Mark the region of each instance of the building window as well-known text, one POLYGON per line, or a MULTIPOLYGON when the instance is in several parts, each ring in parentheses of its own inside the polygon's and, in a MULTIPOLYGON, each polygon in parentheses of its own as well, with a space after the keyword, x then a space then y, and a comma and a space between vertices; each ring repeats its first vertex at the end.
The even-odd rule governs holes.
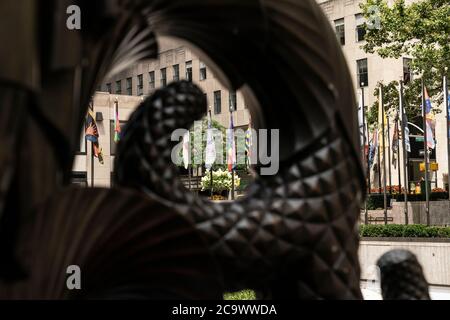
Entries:
POLYGON ((368 63, 367 59, 360 59, 362 60, 357 60, 357 76, 358 86, 363 87, 367 87, 368 85, 368 63))
MULTIPOLYGON (((112 156, 116 154, 116 147, 117 143, 114 141, 115 129, 114 120, 110 120, 110 155, 112 156)), ((126 126, 126 121, 120 121, 119 124, 121 128, 121 132, 123 132, 124 128, 125 124, 126 126)))
POLYGON ((106 85, 107 91, 110 95, 112 92, 111 87, 111 83, 107 83, 106 85))
POLYGON ((164 87, 167 85, 167 77, 166 77, 167 75, 166 68, 162 68, 160 71, 160 78, 161 86, 164 87))
POLYGON ((187 63, 186 61, 186 79, 191 82, 192 82, 192 61, 188 61, 187 63))
POLYGON ((411 69, 411 67, 412 59, 408 58, 403 58, 403 79, 405 84, 406 84, 413 80, 413 75, 411 69))
POLYGON ((71 183, 80 187, 86 187, 88 186, 87 177, 87 172, 72 172, 71 177, 71 183))
POLYGON ((356 41, 359 42, 364 41, 364 39, 366 32, 366 23, 363 15, 361 14, 359 14, 355 16, 356 22, 356 41))
POLYGON ((202 62, 200 62, 199 75, 199 79, 200 81, 208 79, 207 78, 207 72, 206 65, 202 62))
POLYGON ((143 95, 143 76, 142 74, 137 76, 138 81, 137 88, 137 95, 139 96, 143 95))
POLYGON ((127 95, 132 95, 132 78, 127 78, 126 81, 126 89, 127 95))
POLYGON ((179 70, 179 66, 178 64, 173 66, 173 81, 179 81, 180 79, 179 70))
POLYGON ((236 91, 230 91, 229 94, 229 107, 230 111, 236 111, 237 109, 237 102, 236 91))
POLYGON ((336 35, 340 44, 343 45, 345 45, 345 26, 344 19, 339 19, 334 22, 335 24, 335 29, 336 35))
POLYGON ((220 114, 221 112, 221 91, 215 91, 214 94, 214 114, 220 114))
POLYGON ((150 90, 155 88, 155 73, 156 72, 152 71, 150 72, 149 73, 149 88, 150 90))
POLYGON ((121 80, 117 80, 119 81, 116 81, 116 94, 120 94, 122 93, 121 86, 121 80))

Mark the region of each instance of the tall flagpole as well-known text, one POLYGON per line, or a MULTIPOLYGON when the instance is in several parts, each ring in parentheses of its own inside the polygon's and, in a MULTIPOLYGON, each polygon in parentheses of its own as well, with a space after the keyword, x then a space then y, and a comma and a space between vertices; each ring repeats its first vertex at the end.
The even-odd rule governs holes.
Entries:
POLYGON ((448 177, 449 197, 449 201, 450 199, 450 106, 448 92, 448 81, 447 77, 448 67, 445 67, 444 78, 443 77, 444 93, 444 98, 446 109, 447 130, 447 145, 448 173, 448 177))
POLYGON ((422 112, 423 118, 424 140, 424 151, 425 173, 425 184, 426 206, 426 213, 427 223, 428 227, 430 224, 429 201, 429 190, 428 185, 429 181, 428 172, 429 167, 428 150, 428 145, 427 141, 428 139, 427 134, 426 111, 425 90, 425 86, 423 76, 422 79, 422 112))
MULTIPOLYGON (((364 87, 365 83, 361 83, 361 105, 363 133, 363 137, 362 156, 362 161, 368 165, 368 157, 369 159, 368 155, 366 160, 366 147, 365 149, 366 143, 366 127, 365 122, 366 124, 365 117, 365 112, 364 87)), ((368 223, 368 214, 367 201, 367 197, 366 195, 365 208, 364 222, 366 226, 368 223)), ((368 190, 368 193, 370 193, 370 183, 371 182, 369 182, 367 186, 368 190)), ((368 169, 367 171, 369 173, 368 176, 370 176, 370 172, 368 169)), ((370 181, 370 177, 368 179, 370 181)), ((367 179, 366 182, 367 183, 367 179)))
POLYGON ((391 157, 391 149, 390 130, 390 119, 388 115, 386 116, 387 124, 387 130, 388 154, 388 162, 387 166, 388 170, 388 174, 389 190, 389 194, 392 194, 392 180, 391 175, 392 177, 391 166, 391 162, 392 164, 391 157))
MULTIPOLYGON (((404 182, 405 186, 404 190, 404 206, 405 224, 407 225, 409 224, 408 213, 408 194, 409 184, 407 174, 407 168, 408 170, 407 161, 406 138, 406 126, 404 113, 405 113, 404 107, 403 86, 403 80, 400 80, 400 84, 399 105, 401 117, 401 128, 402 144, 403 156, 404 182)), ((400 160, 400 155, 399 158, 400 160)), ((400 165, 399 168, 400 170, 400 165)))
POLYGON ((370 149, 371 151, 370 144, 370 132, 368 123, 367 122, 366 126, 368 138, 368 144, 367 142, 368 148, 367 155, 366 159, 367 173, 368 193, 371 194, 371 187, 370 166, 370 156, 371 154, 370 149))
POLYGON ((383 166, 383 185, 384 207, 384 224, 387 225, 387 195, 386 191, 387 187, 386 166, 386 159, 385 138, 385 114, 383 96, 383 85, 381 85, 380 88, 380 97, 382 113, 382 140, 383 160, 382 158, 383 166))
POLYGON ((398 170, 398 178, 399 192, 400 194, 402 189, 401 174, 401 169, 400 150, 400 145, 399 141, 400 137, 399 126, 400 118, 399 120, 400 109, 399 111, 395 121, 395 127, 397 131, 393 134, 396 134, 397 136, 397 142, 396 140, 397 146, 397 165, 396 163, 398 170))
MULTIPOLYGON (((378 193, 381 193, 382 188, 381 171, 381 166, 382 164, 380 155, 380 151, 381 149, 379 145, 380 141, 379 141, 378 142, 377 150, 377 154, 378 170, 378 184, 380 192, 378 193)), ((380 132, 377 132, 377 136, 379 133, 380 132)), ((378 139, 379 140, 379 137, 378 135, 378 139)))
POLYGON ((188 178, 189 188, 187 189, 191 190, 191 171, 192 167, 189 163, 188 165, 188 178))
MULTIPOLYGON (((231 192, 232 192, 231 196, 231 200, 235 200, 235 180, 234 173, 235 169, 234 167, 234 163, 232 163, 232 168, 231 172, 232 176, 232 188, 231 192)), ((235 142, 234 139, 234 133, 233 131, 232 137, 233 138, 232 145, 233 152, 234 154, 236 150, 233 147, 235 142)), ((232 115, 233 111, 230 107, 230 111, 231 117, 232 119, 232 115)), ((234 124, 232 129, 233 130, 234 130, 234 124)), ((234 159, 233 157, 232 159, 234 159)))
MULTIPOLYGON (((91 141, 91 188, 95 187, 94 186, 94 143, 95 142, 91 141)), ((93 100, 91 99, 89 106, 89 107, 92 112, 92 116, 93 114, 93 100)))
MULTIPOLYGON (((213 164, 211 164, 210 171, 210 182, 211 200, 213 196, 213 164)), ((211 105, 208 109, 209 118, 209 122, 212 126, 212 120, 211 105)), ((210 129, 212 128, 207 128, 210 129)))
POLYGON ((369 137, 370 133, 369 129, 369 125, 367 123, 367 127, 368 141, 368 150, 366 159, 367 171, 367 177, 368 189, 368 193, 371 194, 371 185, 370 168, 370 141, 369 137))

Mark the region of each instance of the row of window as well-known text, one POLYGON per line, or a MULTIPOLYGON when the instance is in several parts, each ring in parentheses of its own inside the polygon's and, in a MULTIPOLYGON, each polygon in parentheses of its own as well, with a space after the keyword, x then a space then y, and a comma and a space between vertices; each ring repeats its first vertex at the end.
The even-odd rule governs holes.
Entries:
MULTIPOLYGON (((357 60, 357 76, 358 86, 361 87, 366 87, 369 85, 368 62, 367 58, 363 59, 357 60)), ((408 58, 403 58, 403 80, 405 84, 406 84, 411 81, 413 76, 412 77, 411 65, 412 59, 408 58)))
MULTIPOLYGON (((222 111, 222 93, 219 89, 218 91, 214 91, 213 96, 214 110, 214 114, 220 114, 222 111)), ((229 110, 232 111, 236 111, 237 109, 237 96, 236 91, 230 91, 229 94, 229 110)))
MULTIPOLYGON (((222 110, 222 91, 218 90, 219 91, 214 91, 213 95, 214 103, 214 114, 221 114, 222 110)), ((236 91, 229 91, 229 111, 237 111, 237 95, 236 91)), ((115 129, 113 119, 110 122, 110 154, 113 155, 115 154, 116 143, 114 141, 114 129, 115 129)), ((77 154, 86 154, 86 141, 83 133, 78 145, 77 150, 77 154)), ((123 127, 126 122, 120 120, 120 125, 123 132, 123 127)), ((205 92, 205 96, 207 99, 207 95, 205 92)))
MULTIPOLYGON (((355 14, 356 26, 355 32, 356 36, 356 42, 360 42, 363 41, 366 33, 366 25, 365 20, 362 14, 357 14, 356 16, 355 14)), ((345 28, 345 19, 343 18, 334 21, 336 35, 341 45, 345 45, 346 41, 345 28)))
MULTIPOLYGON (((143 74, 137 75, 137 95, 139 96, 144 94, 143 89, 143 83, 144 81, 143 74)), ((159 71, 161 87, 167 86, 167 68, 161 68, 159 71)), ((148 82, 150 91, 156 88, 155 81, 155 71, 149 71, 148 74, 148 82)), ((202 81, 207 79, 207 69, 204 63, 200 62, 199 73, 199 80, 202 81)), ((177 64, 172 66, 173 81, 180 81, 180 71, 179 64, 177 64)), ((192 81, 192 61, 188 61, 186 64, 186 73, 185 77, 187 81, 192 81)), ((126 90, 125 94, 132 95, 133 80, 134 79, 130 77, 126 79, 126 90)), ((115 83, 115 88, 114 93, 118 94, 122 94, 122 80, 117 80, 115 83)), ((106 83, 106 91, 109 93, 113 93, 112 87, 112 83, 106 83)))

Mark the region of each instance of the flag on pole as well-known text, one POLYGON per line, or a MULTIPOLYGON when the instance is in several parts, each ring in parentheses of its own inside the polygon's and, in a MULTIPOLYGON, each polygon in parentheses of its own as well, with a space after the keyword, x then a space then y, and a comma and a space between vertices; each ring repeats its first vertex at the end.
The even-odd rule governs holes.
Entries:
POLYGON ((374 163, 374 161, 376 158, 378 146, 378 134, 376 130, 374 130, 372 140, 370 144, 369 159, 369 169, 374 163))
POLYGON ((398 122, 399 116, 398 113, 395 119, 395 123, 393 136, 392 143, 392 164, 395 169, 397 166, 397 160, 399 148, 399 129, 398 122))
MULTIPOLYGON (((449 127, 448 137, 450 140, 450 92, 449 90, 447 94, 448 96, 447 103, 448 117, 447 122, 448 120, 448 129, 449 127)), ((446 89, 447 91, 447 88, 446 89)), ((450 142, 449 143, 450 145, 450 142)))
POLYGON ((214 138, 214 132, 212 126, 211 112, 209 112, 208 119, 207 140, 205 153, 206 151, 205 161, 205 165, 206 169, 210 170, 216 159, 216 150, 214 138))
POLYGON ((402 120, 404 124, 405 137, 401 137, 406 140, 405 141, 406 150, 409 154, 411 152, 411 148, 409 136, 410 133, 408 125, 408 120, 405 109, 403 112, 402 120))
POLYGON ((227 153, 228 153, 227 157, 228 171, 230 172, 236 168, 236 150, 234 134, 233 115, 231 111, 230 113, 230 128, 228 129, 227 146, 227 153))
POLYGON ((427 144, 428 148, 433 149, 435 148, 435 117, 433 113, 432 112, 432 104, 426 88, 425 88, 424 92, 425 98, 425 109, 426 121, 427 139, 427 144))
POLYGON ((120 136, 121 130, 119 116, 118 112, 118 108, 117 105, 115 109, 114 120, 114 142, 117 143, 120 141, 120 136))
POLYGON ((86 120, 85 134, 86 140, 91 141, 93 146, 93 148, 94 156, 98 158, 100 163, 104 165, 102 150, 99 146, 99 135, 97 125, 94 116, 93 111, 89 108, 88 113, 86 120))
MULTIPOLYGON (((385 133, 387 125, 387 119, 383 104, 382 97, 382 88, 380 85, 379 91, 379 95, 378 120, 378 142, 382 142, 383 136, 387 136, 383 133, 385 133)), ((382 146, 383 146, 383 142, 379 145, 381 146, 380 151, 380 158, 382 158, 385 151, 382 146)))
POLYGON ((362 92, 360 92, 359 95, 358 115, 359 130, 360 140, 360 144, 362 148, 363 151, 365 147, 364 144, 364 113, 363 115, 364 110, 363 103, 362 92))
POLYGON ((253 140, 252 142, 252 133, 251 120, 250 120, 248 128, 246 132, 245 141, 245 145, 247 157, 247 166, 250 166, 251 164, 251 160, 252 154, 251 152, 253 140))
POLYGON ((188 169, 189 163, 189 158, 190 136, 190 132, 188 131, 184 134, 183 138, 182 153, 183 157, 183 161, 185 169, 188 169))

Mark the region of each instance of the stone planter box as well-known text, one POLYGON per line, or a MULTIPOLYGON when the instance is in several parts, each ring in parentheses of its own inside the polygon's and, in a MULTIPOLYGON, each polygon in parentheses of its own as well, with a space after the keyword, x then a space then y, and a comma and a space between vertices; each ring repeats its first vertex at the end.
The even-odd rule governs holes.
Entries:
POLYGON ((424 270, 425 276, 430 285, 439 286, 450 286, 450 239, 410 238, 362 238, 360 244, 359 253, 359 257, 361 268, 361 281, 377 281, 377 273, 376 262, 385 252, 395 249, 405 249, 410 251, 416 255, 424 270))
MULTIPOLYGON (((430 201, 430 224, 438 226, 446 226, 450 225, 450 201, 442 200, 444 201, 430 201)), ((422 201, 418 202, 408 202, 408 214, 409 224, 427 224, 426 213, 425 209, 426 207, 426 203, 422 201)), ((392 223, 399 224, 405 224, 404 206, 404 202, 400 202, 392 201, 392 208, 390 211, 390 215, 394 218, 392 223)))

